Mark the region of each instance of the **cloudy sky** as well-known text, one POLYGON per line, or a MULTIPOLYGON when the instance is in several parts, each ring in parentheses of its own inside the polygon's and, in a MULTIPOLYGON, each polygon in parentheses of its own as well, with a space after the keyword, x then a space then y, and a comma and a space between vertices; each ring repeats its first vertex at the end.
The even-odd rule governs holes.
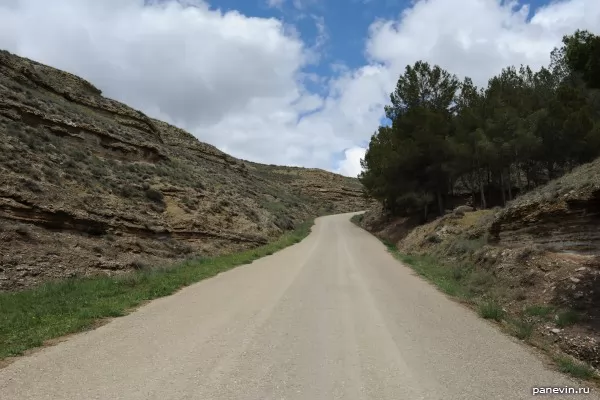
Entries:
POLYGON ((421 59, 438 64, 461 77, 470 75, 479 85, 508 65, 528 64, 536 68, 549 62, 549 52, 560 43, 561 36, 581 27, 600 34, 600 0, 532 0, 528 2, 491 0, 54 0, 0 0, 0 48, 72 72, 94 82, 106 95, 132 105, 150 115, 175 124, 232 155, 253 161, 321 168, 356 177, 360 170, 359 162, 370 137, 379 124, 390 93, 405 66, 421 59))

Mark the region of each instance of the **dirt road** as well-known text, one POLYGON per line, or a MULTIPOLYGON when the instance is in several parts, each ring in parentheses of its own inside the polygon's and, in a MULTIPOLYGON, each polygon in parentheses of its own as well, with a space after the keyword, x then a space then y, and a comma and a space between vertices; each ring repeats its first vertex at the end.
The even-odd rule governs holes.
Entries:
MULTIPOLYGON (((532 388, 537 386, 574 387, 584 386, 546 368, 540 357, 460 305, 453 302, 392 258, 379 241, 349 222, 349 214, 319 219, 311 235, 301 243, 268 257, 189 287, 173 296, 157 300, 135 312, 92 331, 77 335, 62 343, 21 359, 0 371, 0 398, 4 400, 40 399, 127 399, 253 400, 278 399, 327 400, 331 399, 370 400, 532 399, 532 388)), ((600 398, 596 396, 575 395, 567 398, 600 398)))

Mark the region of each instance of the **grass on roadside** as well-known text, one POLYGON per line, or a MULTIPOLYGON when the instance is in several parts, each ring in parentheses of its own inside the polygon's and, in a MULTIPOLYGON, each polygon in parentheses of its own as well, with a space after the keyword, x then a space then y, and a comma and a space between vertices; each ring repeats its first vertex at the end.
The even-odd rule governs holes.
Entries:
POLYGON ((352 216, 350 220, 351 220, 351 222, 360 227, 364 217, 364 214, 359 214, 352 216))
MULTIPOLYGON (((411 256, 400 254, 393 244, 384 242, 393 255, 410 266, 420 275, 431 281, 447 294, 472 304, 476 304, 478 313, 481 317, 499 322, 506 321, 507 325, 507 332, 519 339, 530 341, 535 330, 536 322, 550 318, 555 309, 548 305, 536 305, 525 308, 523 316, 517 318, 511 317, 505 312, 500 304, 494 300, 476 301, 481 294, 486 294, 492 285, 492 277, 482 271, 469 266, 447 266, 430 256, 411 256), (534 320, 530 320, 533 316, 534 320)), ((552 351, 547 349, 560 371, 577 378, 598 381, 597 375, 591 367, 583 363, 562 355, 552 355, 552 351)), ((561 327, 572 325, 579 320, 579 314, 571 310, 563 310, 557 314, 556 324, 561 327)))
POLYGON ((524 311, 526 315, 543 318, 548 318, 550 315, 554 310, 555 309, 551 306, 545 305, 534 305, 527 307, 524 311))
POLYGON ((387 246, 395 257, 412 267, 418 274, 431 281, 445 293, 463 300, 471 300, 474 294, 469 284, 475 275, 472 267, 468 266, 462 266, 450 267, 443 265, 433 257, 427 256, 413 256, 400 254, 393 245, 387 246))
POLYGON ((100 319, 125 315, 128 311, 146 301, 169 295, 184 287, 240 265, 248 263, 299 242, 309 234, 314 221, 309 221, 298 226, 296 230, 285 234, 277 240, 269 244, 242 252, 218 257, 192 260, 171 267, 151 270, 134 272, 118 277, 75 278, 63 281, 48 283, 36 288, 14 293, 0 293, 0 359, 21 354, 26 350, 43 345, 47 340, 90 328, 100 319))
POLYGON ((482 302, 478 305, 478 312, 481 317, 485 319, 489 319, 494 320, 498 322, 502 321, 505 315, 505 313, 500 304, 495 301, 491 300, 486 301, 482 302))
POLYGON ((516 337, 521 340, 526 340, 530 339, 534 331, 535 327, 535 323, 522 319, 518 319, 510 321, 510 325, 511 333, 516 337))
POLYGON ((592 368, 580 362, 576 361, 569 357, 563 355, 554 357, 554 358, 559 370, 564 373, 568 374, 574 377, 582 379, 590 379, 595 377, 595 374, 592 368))
POLYGON ((573 324, 577 323, 580 319, 580 317, 578 313, 572 310, 563 310, 557 314, 556 323, 557 326, 562 328, 573 325, 573 324))

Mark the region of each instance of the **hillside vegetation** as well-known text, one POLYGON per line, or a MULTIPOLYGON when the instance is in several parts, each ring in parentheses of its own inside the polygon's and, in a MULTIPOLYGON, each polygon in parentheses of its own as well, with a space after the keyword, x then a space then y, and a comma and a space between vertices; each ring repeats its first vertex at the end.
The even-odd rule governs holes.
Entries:
POLYGON ((364 210, 361 184, 356 180, 320 170, 263 165, 234 158, 197 139, 186 131, 153 119, 119 102, 103 97, 100 90, 79 77, 3 51, 0 55, 0 291, 26 288, 50 279, 101 274, 109 275, 166 265, 176 260, 222 255, 263 245, 320 214, 364 210))

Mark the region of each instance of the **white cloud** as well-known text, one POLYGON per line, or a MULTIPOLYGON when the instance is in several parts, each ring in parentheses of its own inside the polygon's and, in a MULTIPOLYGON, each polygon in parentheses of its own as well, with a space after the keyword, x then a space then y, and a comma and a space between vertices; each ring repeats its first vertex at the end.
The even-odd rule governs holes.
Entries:
POLYGON ((355 177, 359 175, 361 171, 360 163, 361 159, 365 157, 365 148, 357 147, 352 147, 344 151, 345 158, 340 162, 338 167, 337 172, 343 175, 355 177))
POLYGON ((319 0, 293 0, 292 3, 295 8, 299 10, 304 10, 308 8, 310 6, 318 4, 319 0))
POLYGON ((486 0, 429 0, 418 2, 394 21, 378 21, 371 26, 370 38, 366 50, 372 60, 384 63, 395 74, 400 73, 406 65, 421 59, 437 64, 461 76, 471 76, 478 84, 485 84, 490 77, 498 73, 504 66, 525 64, 537 68, 548 63, 550 51, 559 44, 563 35, 572 33, 578 28, 597 30, 600 25, 600 0, 569 0, 553 3, 537 10, 529 21, 530 8, 527 4, 514 1, 486 0))
MULTIPOLYGON (((358 172, 362 145, 376 129, 397 78, 407 64, 423 59, 438 64, 462 76, 469 75, 481 84, 506 65, 526 63, 536 67, 547 63, 550 50, 560 43, 561 36, 581 27, 596 31, 600 25, 600 0, 566 0, 541 8, 528 21, 528 9, 501 0, 419 0, 393 21, 376 21, 369 31, 365 50, 369 60, 362 68, 350 69, 338 64, 332 65, 333 79, 306 72, 304 67, 317 59, 320 46, 327 38, 327 29, 322 19, 315 17, 322 41, 307 46, 293 27, 275 19, 253 18, 234 12, 225 13, 212 9, 202 0, 168 1, 146 6, 144 0, 54 0, 50 6, 46 0, 1 0, 0 5, 0 47, 80 75, 92 81, 108 95, 189 130, 201 140, 211 143, 235 156, 262 162, 318 167, 353 175, 358 172), (319 82, 328 92, 323 96, 309 92, 303 83, 319 82), (336 165, 333 160, 342 151, 346 158, 336 165)), ((316 0, 295 2, 304 10, 316 0)), ((284 1, 267 0, 273 7, 284 1)))
POLYGON ((285 0, 266 0, 267 6, 268 6, 272 8, 277 8, 281 9, 282 8, 284 3, 285 3, 285 0))
POLYGON ((317 36, 315 44, 315 47, 320 48, 329 40, 329 34, 326 27, 325 20, 323 16, 312 15, 313 20, 315 21, 315 25, 317 30, 317 36))

